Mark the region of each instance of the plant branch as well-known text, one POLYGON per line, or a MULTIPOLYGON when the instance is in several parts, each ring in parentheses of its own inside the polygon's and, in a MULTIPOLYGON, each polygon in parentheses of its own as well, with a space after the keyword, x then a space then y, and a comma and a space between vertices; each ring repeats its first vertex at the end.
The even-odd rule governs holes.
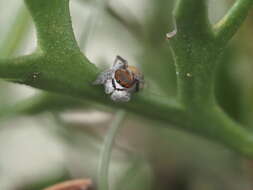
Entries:
POLYGON ((71 23, 69 8, 69 0, 25 0, 27 6, 33 18, 37 30, 37 34, 39 46, 42 50, 52 54, 56 52, 64 54, 69 51, 75 51, 79 50, 78 46, 75 39, 71 23))
POLYGON ((244 21, 247 16, 250 9, 252 8, 253 4, 253 0, 236 0, 236 1, 232 7, 227 13, 215 26, 215 32, 216 38, 218 43, 225 45, 233 36, 240 27, 244 21))
POLYGON ((179 102, 175 101, 164 100, 160 97, 150 97, 146 93, 135 95, 131 101, 127 103, 117 103, 110 101, 103 91, 102 87, 94 86, 92 84, 98 73, 98 69, 84 57, 80 51, 75 40, 71 24, 68 4, 68 0, 25 0, 34 20, 38 33, 39 45, 43 52, 27 56, 11 59, 0 59, 0 78, 26 84, 34 87, 40 89, 82 99, 86 101, 91 101, 131 111, 147 118, 165 122, 185 131, 190 131, 194 133, 214 140, 228 146, 234 150, 250 157, 253 157, 253 145, 252 134, 242 127, 234 122, 221 111, 216 106, 213 94, 213 81, 216 63, 219 59, 218 45, 213 43, 213 32, 209 25, 206 8, 206 2, 203 0, 179 0, 177 6, 175 13, 178 27, 178 34, 170 41, 173 48, 178 76, 179 102))
POLYGON ((236 152, 249 158, 253 158, 253 135, 251 131, 244 127, 234 121, 229 117, 217 106, 213 106, 204 109, 196 110, 189 110, 187 116, 188 114, 188 127, 185 122, 183 127, 186 131, 188 129, 196 134, 201 134, 217 143, 223 144, 227 147, 229 147, 236 152))
MULTIPOLYGON (((181 117, 179 117, 182 113, 181 107, 177 103, 159 100, 157 97, 135 96, 131 102, 126 104, 122 104, 111 102, 107 96, 104 93, 101 87, 93 86, 92 83, 96 77, 98 72, 99 72, 95 65, 90 63, 81 53, 80 50, 74 50, 67 53, 54 52, 54 54, 46 52, 39 54, 12 59, 0 60, 0 78, 2 78, 16 82, 23 83, 36 88, 67 95, 70 96, 113 106, 119 108, 124 108, 133 112, 150 117, 157 117, 157 119, 161 118, 166 121, 171 120, 171 123, 178 123, 181 117), (152 106, 152 110, 148 109, 152 106)), ((53 3, 53 5, 62 4, 66 5, 66 1, 50 0, 51 3, 41 0, 37 1, 39 6, 46 7, 47 4, 53 3)), ((32 0, 26 0, 30 8, 34 14, 39 14, 34 10, 38 10, 37 4, 32 0)), ((43 26, 46 22, 41 18, 36 19, 36 15, 35 16, 35 21, 37 27, 42 23, 43 26)), ((46 38, 46 42, 52 38, 60 40, 57 32, 52 33, 50 39, 46 38)), ((50 14, 56 14, 57 18, 58 11, 53 13, 49 7, 50 14)), ((44 28, 40 26, 42 29, 43 35, 47 35, 44 28)))
MULTIPOLYGON (((105 5, 107 2, 107 0, 95 0, 93 3, 95 4, 93 8, 94 10, 89 11, 89 15, 86 22, 85 26, 84 26, 82 34, 80 38, 80 49, 82 49, 86 50, 86 48, 89 42, 92 37, 97 26, 99 20, 101 16, 101 12, 105 11, 104 10, 105 5)), ((82 3, 88 3, 83 1, 82 3)))
POLYGON ((177 72, 178 92, 179 100, 185 108, 188 124, 184 122, 180 123, 180 127, 186 130, 192 131, 196 134, 200 134, 219 142, 247 156, 252 157, 253 153, 253 136, 251 133, 235 122, 219 109, 214 98, 214 78, 217 62, 219 61, 221 53, 222 45, 215 42, 215 34, 213 30, 210 26, 207 14, 206 0, 178 0, 175 11, 175 15, 178 27, 178 33, 170 42, 174 55, 177 72))
POLYGON ((35 76, 37 72, 41 72, 37 69, 36 69, 38 62, 39 64, 42 60, 42 57, 38 54, 33 54, 33 55, 18 57, 19 58, 5 59, 0 59, 0 74, 1 78, 7 80, 20 83, 29 83, 33 81, 35 76))
POLYGON ((197 38, 197 34, 199 39, 200 38, 204 35, 204 36, 210 33, 210 23, 208 18, 207 9, 207 1, 205 0, 178 0, 175 7, 174 12, 175 17, 177 22, 178 30, 178 34, 182 33, 181 32, 190 34, 197 38))
POLYGON ((213 81, 216 63, 218 58, 217 47, 214 46, 213 41, 214 38, 212 29, 210 26, 207 11, 207 5, 206 0, 178 0, 174 12, 178 29, 177 35, 169 41, 173 50, 177 74, 179 100, 190 107, 201 105, 207 106, 209 104, 213 104, 214 100, 213 93, 213 81))
POLYGON ((120 23, 128 30, 138 39, 143 39, 144 37, 144 33, 142 29, 142 27, 137 18, 135 18, 133 14, 128 10, 126 6, 121 6, 123 10, 120 12, 123 12, 123 14, 118 13, 118 11, 114 9, 111 5, 107 5, 106 8, 106 10, 109 15, 120 23), (123 15, 126 14, 125 16, 123 15))
POLYGON ((109 178, 109 166, 112 153, 113 145, 119 130, 121 126, 126 114, 125 111, 119 110, 116 114, 115 118, 112 123, 106 136, 104 141, 99 164, 98 173, 98 189, 101 190, 109 190, 109 182, 108 184, 109 178))

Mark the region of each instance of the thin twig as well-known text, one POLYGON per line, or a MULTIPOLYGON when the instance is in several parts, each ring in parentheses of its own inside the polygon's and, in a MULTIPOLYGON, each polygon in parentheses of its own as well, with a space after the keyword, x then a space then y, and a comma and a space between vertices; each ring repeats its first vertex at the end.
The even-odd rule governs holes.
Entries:
POLYGON ((95 1, 96 5, 95 10, 91 10, 88 17, 87 22, 83 28, 83 31, 80 38, 80 49, 82 49, 86 50, 87 46, 93 35, 96 28, 99 23, 99 19, 104 11, 108 0, 97 0, 95 1))
POLYGON ((141 40, 144 36, 144 31, 142 30, 142 26, 141 24, 131 11, 125 6, 121 4, 120 12, 124 12, 125 15, 124 15, 118 12, 120 11, 115 10, 112 6, 108 5, 106 8, 107 13, 114 19, 117 21, 129 31, 137 38, 141 38, 141 40))
POLYGON ((122 125, 122 121, 124 120, 126 113, 125 111, 121 110, 119 110, 116 114, 116 116, 110 127, 107 135, 104 141, 104 143, 101 154, 99 166, 98 171, 98 189, 101 190, 109 190, 108 178, 109 170, 109 165, 112 152, 113 145, 118 131, 122 125))

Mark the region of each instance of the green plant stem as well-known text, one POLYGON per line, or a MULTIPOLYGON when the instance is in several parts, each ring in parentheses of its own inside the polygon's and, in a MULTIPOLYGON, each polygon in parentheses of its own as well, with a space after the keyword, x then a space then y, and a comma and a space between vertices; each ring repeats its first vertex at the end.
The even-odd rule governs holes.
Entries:
POLYGON ((207 5, 207 1, 205 0, 178 0, 177 2, 176 0, 176 5, 174 11, 174 16, 175 16, 178 28, 178 35, 182 32, 189 35, 191 33, 192 37, 197 38, 197 35, 201 35, 200 38, 204 35, 209 34, 210 32, 210 23, 208 18, 207 9, 208 11, 207 5))
POLYGON ((125 111, 119 110, 116 114, 115 118, 112 123, 106 136, 104 141, 103 146, 101 153, 98 171, 98 189, 101 190, 109 190, 109 183, 108 185, 109 177, 109 166, 112 153, 113 145, 117 134, 121 126, 126 114, 125 111))
MULTIPOLYGON (((219 109, 214 99, 213 84, 216 66, 219 61, 220 54, 224 44, 217 43, 215 34, 208 20, 207 13, 206 1, 202 0, 178 0, 177 6, 175 12, 178 28, 178 34, 170 42, 175 57, 176 63, 178 86, 178 101, 165 99, 163 101, 161 97, 148 97, 145 93, 134 95, 131 101, 127 103, 117 103, 113 102, 105 95, 102 87, 91 85, 99 71, 94 64, 90 63, 86 57, 82 54, 75 40, 71 23, 68 0, 25 0, 34 20, 38 35, 40 52, 32 55, 13 59, 0 59, 0 77, 9 80, 25 84, 51 92, 67 95, 85 100, 112 106, 116 108, 125 109, 151 119, 165 122, 176 127, 214 140, 223 144, 240 153, 252 158, 253 140, 250 132, 235 122, 219 109)), ((239 0, 236 7, 240 6, 240 2, 249 2, 244 4, 247 8, 251 7, 251 1, 245 0, 239 0)), ((247 10, 244 8, 234 12, 234 17, 241 16, 238 12, 247 10)), ((230 16, 228 20, 236 18, 230 16)))
POLYGON ((49 1, 47 0, 43 1, 25 0, 27 6, 33 18, 37 30, 37 34, 39 46, 44 52, 50 53, 54 53, 57 51, 62 53, 66 53, 66 51, 70 51, 74 49, 78 49, 78 47, 74 35, 71 23, 69 8, 69 0, 57 0, 49 1))
POLYGON ((26 80, 29 80, 31 82, 33 77, 33 73, 37 72, 36 71, 36 64, 42 61, 42 60, 40 56, 35 54, 33 55, 23 56, 19 58, 5 59, 0 59, 0 72, 1 78, 7 80, 20 83, 25 83, 26 80))
POLYGON ((189 110, 188 113, 189 118, 187 120, 189 121, 188 126, 185 122, 183 125, 185 130, 190 129, 196 134, 206 133, 207 137, 214 140, 214 142, 218 142, 236 151, 236 152, 249 158, 253 158, 253 136, 250 131, 234 121, 229 117, 217 106, 213 106, 208 108, 203 108, 199 110, 189 110))
MULTIPOLYGON (((177 22, 178 29, 178 33, 170 42, 174 55, 177 72, 178 90, 178 97, 179 101, 185 108, 187 113, 189 124, 183 122, 181 125, 185 130, 189 129, 198 134, 205 134, 217 142, 221 142, 245 155, 252 156, 253 144, 253 135, 231 119, 216 105, 216 101, 214 97, 214 79, 217 63, 219 62, 224 44, 218 42, 215 33, 208 20, 207 5, 205 0, 178 0, 174 14, 177 22)), ((246 6, 250 7, 252 3, 248 3, 246 6)), ((246 10, 241 8, 238 12, 246 10)), ((243 13, 233 15, 236 17, 243 13)), ((234 29, 231 26, 231 34, 234 29)), ((230 16, 229 20, 234 18, 230 16)), ((232 12, 234 12, 232 7, 232 12)))
POLYGON ((196 106, 205 106, 214 104, 213 87, 213 82, 216 64, 219 56, 213 43, 214 36, 207 15, 207 4, 205 0, 179 0, 174 12, 177 24, 178 30, 177 34, 170 42, 172 48, 174 53, 175 64, 177 72, 178 92, 179 100, 189 108, 192 108, 196 106))
POLYGON ((217 42, 218 43, 222 45, 226 45, 227 42, 233 37, 236 32, 240 27, 246 18, 249 12, 253 5, 253 0, 235 0, 235 2, 231 9, 228 12, 216 25, 214 29, 216 34, 217 42))

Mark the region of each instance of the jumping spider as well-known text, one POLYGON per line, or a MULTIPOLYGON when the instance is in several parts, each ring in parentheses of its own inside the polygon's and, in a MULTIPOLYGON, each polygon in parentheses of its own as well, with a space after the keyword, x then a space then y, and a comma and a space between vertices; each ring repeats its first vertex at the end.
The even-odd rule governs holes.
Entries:
POLYGON ((101 73, 99 75, 93 84, 97 85, 102 84, 104 85, 106 94, 111 94, 110 98, 114 101, 119 102, 128 102, 130 99, 132 94, 139 91, 139 90, 143 88, 144 84, 144 78, 143 76, 137 68, 133 66, 129 66, 126 60, 119 56, 117 56, 112 67, 112 68, 101 73))

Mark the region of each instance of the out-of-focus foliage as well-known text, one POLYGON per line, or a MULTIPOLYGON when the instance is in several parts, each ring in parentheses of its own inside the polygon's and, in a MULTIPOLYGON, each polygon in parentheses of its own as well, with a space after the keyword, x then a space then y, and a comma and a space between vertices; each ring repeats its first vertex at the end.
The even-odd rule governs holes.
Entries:
MULTIPOLYGON (((205 68, 205 64, 217 60, 213 38, 206 38, 210 31, 200 22, 205 22, 205 12, 202 0, 182 1, 177 16, 179 34, 168 44, 165 39, 165 33, 173 29, 172 17, 173 1, 158 0, 128 1, 109 1, 71 0, 70 7, 71 21, 69 16, 67 0, 27 0, 26 2, 34 20, 32 22, 27 9, 13 0, 9 10, 0 7, 5 13, 0 15, 0 24, 4 30, 0 32, 0 72, 1 77, 13 82, 23 83, 52 92, 38 91, 29 96, 23 94, 30 90, 11 83, 1 82, 0 106, 1 128, 0 134, 3 152, 3 156, 0 156, 0 188, 8 190, 28 190, 42 189, 58 182, 73 178, 92 178, 95 184, 100 153, 103 146, 103 139, 111 122, 114 109, 119 107, 131 112, 126 114, 115 144, 111 160, 109 181, 110 189, 140 190, 154 189, 193 190, 226 189, 235 190, 252 189, 252 162, 244 159, 221 145, 213 144, 217 141, 241 153, 252 157, 252 137, 251 132, 253 103, 252 62, 252 13, 234 39, 228 46, 222 46, 232 35, 244 16, 235 11, 240 21, 228 23, 225 28, 232 24, 237 25, 221 37, 216 49, 223 52, 217 64, 215 79, 215 96, 219 105, 230 117, 223 121, 223 111, 208 117, 202 117, 206 114, 213 114, 209 103, 203 106, 209 94, 209 71, 215 67, 210 65, 205 68), (108 67, 118 53, 140 68, 145 75, 146 85, 145 90, 138 95, 128 104, 123 105, 110 102, 101 90, 89 85, 99 71, 91 62, 98 67, 108 67), (21 155, 29 161, 25 172, 13 167, 8 169, 13 163, 4 161, 9 152, 16 152, 16 163, 19 157, 14 145, 9 144, 18 133, 22 134, 21 140, 29 138, 29 143, 36 145, 32 150, 27 150, 25 144, 21 155), (28 53, 22 50, 31 48, 32 26, 37 28, 38 46, 35 55, 12 61, 9 57, 28 53), (22 129, 29 134, 30 128, 26 129, 27 125, 45 130, 44 138, 53 143, 40 148, 37 137, 26 137, 22 129), (46 148, 54 152, 52 144, 58 144, 57 151, 63 152, 60 157, 50 162, 50 151, 43 157, 32 159, 36 151, 44 152, 46 148), (44 168, 43 175, 27 175, 31 170, 29 162, 44 168), (212 139, 212 143, 195 135, 169 128, 178 125, 182 128, 212 139), (179 100, 186 105, 187 116, 181 112, 181 105, 168 98, 176 99, 178 89, 180 89, 179 100), (9 11, 17 18, 12 20, 6 16, 9 11), (83 57, 79 47, 84 47, 84 54, 89 60, 83 57), (41 160, 46 159, 48 155, 49 163, 43 165, 41 160), (177 61, 177 73, 174 64, 175 52, 177 61), (246 127, 234 124, 233 119, 246 127), (200 97, 191 96, 201 91, 200 97), (8 170, 17 172, 14 178, 12 174, 8 170), (182 75, 190 72, 189 78, 182 75), (170 44, 175 51, 173 55, 170 44), (134 114, 145 116, 140 118, 134 114), (71 20, 74 31, 72 33, 71 20), (176 82, 178 76, 179 86, 176 82), (30 123, 31 118, 35 121, 30 123)), ((224 15, 234 2, 228 1, 210 0, 209 16, 224 15)), ((246 1, 244 11, 252 4, 251 0, 246 1)), ((5 5, 1 0, 0 5, 5 5)))

